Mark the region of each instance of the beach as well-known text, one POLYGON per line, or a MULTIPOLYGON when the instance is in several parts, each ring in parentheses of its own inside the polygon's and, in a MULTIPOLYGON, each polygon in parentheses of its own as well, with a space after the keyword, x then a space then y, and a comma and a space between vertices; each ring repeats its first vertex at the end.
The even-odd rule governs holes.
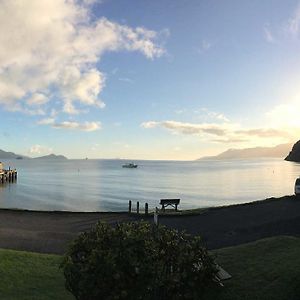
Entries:
MULTIPOLYGON (((237 205, 210 208, 185 214, 183 210, 180 215, 159 215, 159 223, 180 230, 184 230, 188 233, 201 236, 206 246, 210 249, 216 249, 245 243, 268 237, 283 235, 300 236, 300 200, 293 196, 286 196, 279 198, 274 198, 237 205)), ((63 254, 66 250, 68 245, 79 233, 90 230, 99 220, 113 224, 121 222, 137 221, 143 219, 152 222, 154 217, 123 212, 99 212, 91 213, 69 212, 54 212, 0 209, 0 248, 46 253, 63 254)))

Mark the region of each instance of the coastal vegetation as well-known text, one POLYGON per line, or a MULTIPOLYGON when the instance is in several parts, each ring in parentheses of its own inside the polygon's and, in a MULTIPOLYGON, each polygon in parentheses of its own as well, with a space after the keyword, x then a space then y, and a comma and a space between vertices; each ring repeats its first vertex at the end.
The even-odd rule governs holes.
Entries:
MULTIPOLYGON (((300 262, 299 251, 300 253, 300 238, 285 236, 280 236, 261 240, 247 244, 215 250, 213 254, 220 265, 233 276, 231 279, 224 281, 224 287, 216 290, 212 290, 206 294, 206 300, 251 300, 255 299, 266 300, 272 299, 277 300, 300 299, 300 288, 298 283, 300 274, 299 266, 300 262)), ((60 256, 8 250, 0 250, 0 291, 1 299, 10 300, 30 300, 34 299, 43 300, 70 300, 75 298, 64 288, 64 279, 62 271, 59 267, 62 257, 60 256)))
POLYGON ((108 300, 113 299, 163 299, 202 299, 205 292, 210 288, 218 289, 219 285, 216 266, 212 257, 203 246, 201 238, 197 236, 191 236, 163 226, 156 226, 146 222, 120 223, 114 227, 105 223, 99 223, 90 232, 82 233, 71 246, 66 255, 62 264, 66 280, 66 288, 72 292, 76 299, 89 300, 104 299, 108 300))

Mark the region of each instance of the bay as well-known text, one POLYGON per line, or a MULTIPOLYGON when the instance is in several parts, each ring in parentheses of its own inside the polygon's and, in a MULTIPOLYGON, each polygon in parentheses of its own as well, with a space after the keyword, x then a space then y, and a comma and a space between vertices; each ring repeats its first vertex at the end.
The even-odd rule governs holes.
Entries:
POLYGON ((18 172, 18 179, 16 183, 0 184, 0 207, 37 210, 94 211, 126 211, 128 207, 128 201, 133 200, 133 207, 138 200, 142 208, 146 201, 151 209, 159 205, 159 198, 181 198, 180 209, 187 209, 243 203, 267 198, 293 194, 295 180, 300 174, 300 164, 285 161, 281 159, 259 159, 216 161, 133 161, 139 165, 137 169, 122 168, 122 164, 129 162, 122 160, 42 160, 25 159, 21 160, 9 160, 3 161, 6 167, 16 168, 18 172))

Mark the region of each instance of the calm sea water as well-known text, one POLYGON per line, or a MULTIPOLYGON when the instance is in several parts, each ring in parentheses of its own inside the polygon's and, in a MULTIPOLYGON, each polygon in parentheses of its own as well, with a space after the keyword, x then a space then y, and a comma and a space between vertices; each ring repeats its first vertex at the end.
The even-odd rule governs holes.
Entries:
POLYGON ((0 207, 41 210, 96 211, 118 211, 127 210, 129 200, 140 201, 141 205, 148 201, 150 209, 159 206, 159 198, 181 198, 180 208, 184 209, 242 203, 266 198, 293 194, 294 181, 300 174, 300 164, 284 161, 280 159, 264 159, 252 160, 210 161, 193 161, 189 162, 167 161, 134 161, 140 165, 137 169, 130 169, 122 168, 123 160, 77 160, 55 161, 21 160, 4 161, 6 167, 10 166, 18 169, 18 179, 16 183, 0 185, 0 207))

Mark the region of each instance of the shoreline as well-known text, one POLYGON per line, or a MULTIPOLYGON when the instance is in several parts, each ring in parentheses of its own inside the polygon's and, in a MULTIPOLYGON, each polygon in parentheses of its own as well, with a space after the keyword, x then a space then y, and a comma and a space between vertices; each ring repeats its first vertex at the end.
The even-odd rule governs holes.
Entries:
MULTIPOLYGON (((292 195, 286 195, 279 197, 272 197, 260 200, 256 200, 248 202, 242 203, 232 204, 228 204, 216 206, 212 206, 199 208, 185 209, 180 210, 179 208, 176 213, 173 208, 171 209, 166 209, 166 212, 160 215, 167 216, 179 216, 184 215, 182 216, 193 214, 197 215, 209 210, 216 210, 226 208, 230 208, 239 206, 245 206, 258 204, 263 202, 274 201, 279 201, 283 199, 289 198, 293 198, 298 199, 294 194, 292 195)), ((17 212, 39 213, 54 214, 113 214, 129 214, 128 210, 118 211, 82 211, 60 210, 38 210, 22 208, 0 208, 0 212, 4 211, 17 212)), ((149 210, 149 215, 153 215, 154 209, 149 210)), ((140 210, 139 216, 144 216, 143 210, 140 210)), ((130 213, 133 215, 139 215, 134 211, 130 213)), ((299 199, 300 202, 300 196, 299 199)))
MULTIPOLYGON (((159 223, 178 230, 184 230, 188 233, 201 236, 208 249, 214 249, 241 244, 272 236, 283 235, 300 236, 300 200, 294 196, 285 196, 278 198, 271 198, 240 204, 182 211, 175 213, 168 213, 159 215, 159 223)), ((0 248, 38 252, 42 253, 63 254, 68 244, 81 232, 89 230, 99 221, 103 221, 113 224, 144 219, 153 222, 153 215, 146 216, 142 214, 123 212, 80 212, 58 211, 39 211, 4 208, 0 210, 0 248)))

